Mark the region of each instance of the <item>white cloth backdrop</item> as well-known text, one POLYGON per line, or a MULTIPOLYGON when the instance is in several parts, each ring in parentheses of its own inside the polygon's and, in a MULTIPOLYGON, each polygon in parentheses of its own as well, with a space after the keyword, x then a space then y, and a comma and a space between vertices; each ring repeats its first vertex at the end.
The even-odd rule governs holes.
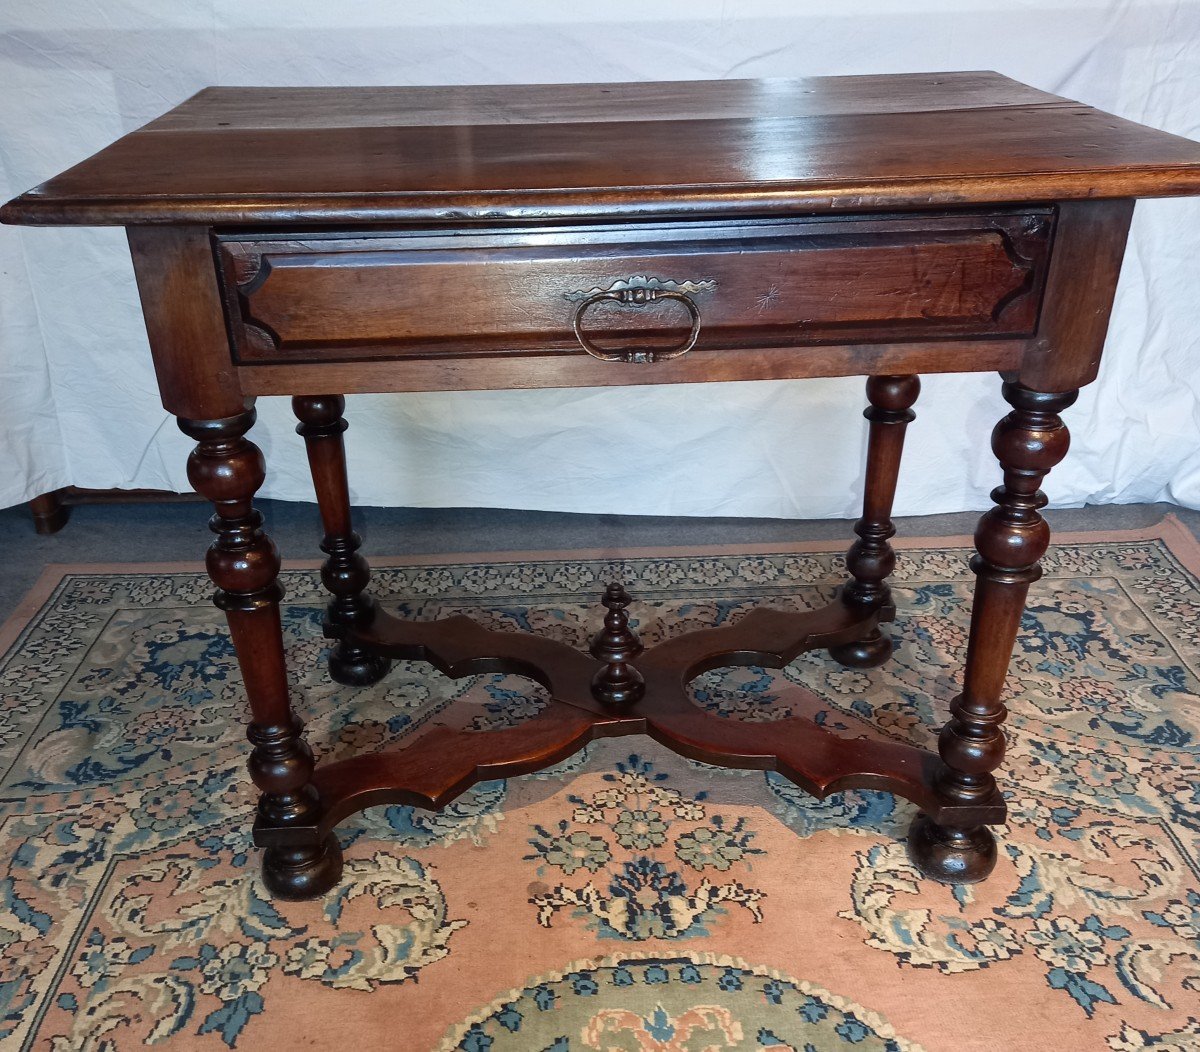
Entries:
MULTIPOLYGON (((843 0, 828 2, 666 0, 569 5, 558 0, 441 0, 437 2, 278 0, 6 0, 0 7, 0 192, 10 197, 76 162, 209 84, 357 85, 685 79, 989 69, 1176 133, 1200 138, 1200 0, 1023 0, 843 0)), ((823 517, 856 515, 864 444, 860 379, 593 390, 361 396, 349 400, 353 493, 361 503, 418 506, 495 506, 592 512, 823 517)), ((187 488, 183 465, 189 444, 159 406, 122 231, 2 228, 0 243, 0 507, 62 485, 187 488)), ((1200 508, 1200 202, 1168 201, 1139 204, 1101 378, 1069 414, 1076 448, 1048 487, 1055 504, 1168 500, 1200 508)), ((999 474, 982 438, 1004 409, 995 376, 928 377, 911 438, 896 510, 905 515, 984 507, 999 474)), ((285 400, 262 398, 255 436, 273 467, 264 495, 312 499, 301 447, 285 400)))

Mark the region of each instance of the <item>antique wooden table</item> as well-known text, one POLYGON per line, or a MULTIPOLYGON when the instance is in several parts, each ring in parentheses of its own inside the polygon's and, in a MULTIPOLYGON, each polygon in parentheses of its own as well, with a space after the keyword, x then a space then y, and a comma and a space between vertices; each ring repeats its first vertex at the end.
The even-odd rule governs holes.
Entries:
POLYGON ((333 826, 356 809, 392 801, 438 808, 478 780, 530 772, 561 760, 595 737, 643 732, 686 756, 712 763, 776 770, 816 796, 856 786, 890 790, 919 805, 908 847, 923 873, 950 882, 983 880, 995 865, 994 825, 1006 815, 993 773, 1004 755, 1002 691, 1027 591, 1048 543, 1040 481, 1068 450, 1061 413, 1096 375, 1135 198, 1200 193, 1200 146, 984 72, 781 81, 460 88, 308 89, 212 88, 4 207, 5 223, 126 225, 163 402, 196 443, 188 478, 216 507, 207 565, 231 631, 251 707, 249 772, 261 792, 255 831, 267 887, 279 897, 312 897, 336 884, 342 864, 333 826), (530 634, 489 632, 463 616, 419 624, 379 611, 366 593, 369 573, 351 524, 343 441, 345 393, 675 383, 866 374, 870 426, 864 511, 847 558, 850 580, 820 612, 753 611, 734 624, 692 633, 644 651, 625 611, 630 597, 614 582, 590 655, 530 634), (890 656, 891 509, 905 428, 919 391, 919 372, 999 371, 1010 410, 991 435, 1004 478, 976 533, 976 590, 962 694, 952 700, 937 754, 904 744, 838 738, 801 718, 756 725, 705 714, 688 698, 689 680, 723 665, 782 666, 807 649, 824 649, 845 666, 874 667, 890 656), (451 677, 501 671, 527 676, 547 688, 553 701, 521 726, 483 733, 434 729, 406 749, 315 766, 289 699, 280 621, 279 556, 251 502, 265 475, 262 453, 248 439, 257 395, 293 395, 323 520, 331 675, 344 684, 377 682, 393 659, 423 659, 451 677))

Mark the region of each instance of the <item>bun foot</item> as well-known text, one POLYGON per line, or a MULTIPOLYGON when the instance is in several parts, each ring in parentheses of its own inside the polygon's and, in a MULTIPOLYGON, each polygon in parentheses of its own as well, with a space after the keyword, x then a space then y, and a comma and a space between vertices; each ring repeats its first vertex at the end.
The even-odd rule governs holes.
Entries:
POLYGON ((276 898, 288 900, 304 900, 320 897, 340 881, 343 865, 341 849, 335 836, 331 833, 319 847, 282 848, 278 847, 268 848, 264 853, 262 867, 263 881, 271 895, 276 898))
POLYGON ((982 882, 992 873, 997 860, 996 840, 986 825, 964 830, 941 827, 923 814, 919 814, 910 827, 907 844, 910 858, 923 875, 940 882, 950 884, 966 884, 982 882))
POLYGON ((330 654, 328 663, 331 677, 337 683, 349 686, 368 686, 379 682, 391 667, 391 660, 381 655, 373 654, 363 649, 339 643, 330 654))
POLYGON ((893 641, 878 628, 862 640, 829 647, 829 655, 841 665, 851 668, 862 669, 878 667, 887 662, 893 652, 893 641))

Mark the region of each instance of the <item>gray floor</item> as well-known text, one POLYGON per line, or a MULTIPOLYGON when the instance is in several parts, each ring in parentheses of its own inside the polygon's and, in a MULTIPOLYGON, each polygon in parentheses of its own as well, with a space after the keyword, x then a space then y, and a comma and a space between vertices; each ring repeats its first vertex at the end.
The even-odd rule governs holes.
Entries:
MULTIPOLYGON (((443 552, 569 549, 772 543, 814 539, 848 539, 851 535, 849 522, 829 520, 634 517, 475 509, 405 509, 361 508, 355 520, 366 541, 366 552, 392 556, 443 552)), ((206 505, 196 503, 90 505, 72 509, 71 521, 61 533, 46 538, 36 535, 25 506, 0 510, 0 622, 15 608, 47 564, 194 560, 199 569, 203 550, 210 541, 206 505)), ((1149 526, 1173 511, 1200 536, 1200 513, 1165 504, 1092 507, 1048 512, 1054 529, 1103 531, 1149 526)), ((318 520, 314 504, 260 501, 269 531, 287 557, 317 557, 318 520)), ((897 520, 899 532, 912 537, 972 533, 978 512, 897 520)))

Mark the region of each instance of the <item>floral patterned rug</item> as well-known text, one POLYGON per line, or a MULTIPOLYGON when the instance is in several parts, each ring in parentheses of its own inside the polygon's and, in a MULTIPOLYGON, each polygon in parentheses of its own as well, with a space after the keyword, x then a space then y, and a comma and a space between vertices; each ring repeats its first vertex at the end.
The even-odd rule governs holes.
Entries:
MULTIPOLYGON (((241 683, 206 577, 194 567, 59 567, 7 628, 0 677, 0 1048, 108 1052, 155 1043, 178 1049, 381 1049, 504 1052, 792 1050, 1135 1050, 1200 1048, 1200 561, 1195 540, 1170 519, 1149 532, 1061 537, 1034 592, 1010 680, 1013 713, 1004 785, 1012 810, 991 881, 955 890, 917 879, 901 843, 913 808, 881 792, 844 793, 819 804, 771 773, 716 771, 639 739, 608 740, 542 774, 479 785, 438 815, 401 807, 374 809, 342 825, 345 882, 318 903, 274 903, 265 898, 248 832, 253 796, 246 774, 241 683)), ((582 648, 597 624, 599 594, 610 577, 625 580, 646 642, 740 616, 757 602, 802 608, 822 603, 840 576, 840 553, 803 546, 791 550, 469 557, 378 568, 375 592, 413 617, 466 612, 488 624, 549 632, 582 648)), ((732 719, 769 720, 800 710, 842 735, 874 734, 931 747, 959 678, 968 621, 967 539, 904 544, 896 580, 898 653, 888 668, 862 673, 809 653, 783 671, 716 670, 695 682, 695 703, 732 719)), ((399 664, 377 688, 337 688, 320 669, 322 596, 312 567, 287 570, 285 622, 297 705, 318 755, 327 758, 415 739, 438 720, 481 729, 520 722, 546 701, 541 689, 513 676, 449 682, 419 663, 399 664)))

